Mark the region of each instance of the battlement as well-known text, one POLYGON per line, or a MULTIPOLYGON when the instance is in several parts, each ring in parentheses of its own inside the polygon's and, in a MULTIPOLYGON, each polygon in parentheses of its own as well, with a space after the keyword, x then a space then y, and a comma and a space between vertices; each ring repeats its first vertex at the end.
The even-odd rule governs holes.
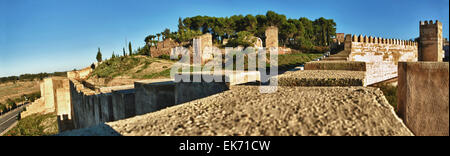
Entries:
POLYGON ((361 35, 357 36, 358 35, 352 35, 350 34, 346 36, 346 41, 365 43, 382 44, 400 45, 411 46, 417 46, 418 44, 417 42, 406 40, 392 39, 377 37, 368 36, 364 35, 365 36, 361 35), (351 37, 350 39, 348 38, 351 37))
POLYGON ((441 22, 437 20, 433 23, 433 20, 428 20, 430 21, 422 21, 418 22, 420 23, 420 26, 438 26, 443 24, 441 22))
POLYGON ((442 23, 437 20, 433 23, 432 19, 429 21, 423 21, 425 22, 420 21, 420 32, 419 61, 437 61, 441 62, 443 60, 444 54, 443 50, 442 49, 443 45, 442 34, 443 32, 442 27, 442 23))

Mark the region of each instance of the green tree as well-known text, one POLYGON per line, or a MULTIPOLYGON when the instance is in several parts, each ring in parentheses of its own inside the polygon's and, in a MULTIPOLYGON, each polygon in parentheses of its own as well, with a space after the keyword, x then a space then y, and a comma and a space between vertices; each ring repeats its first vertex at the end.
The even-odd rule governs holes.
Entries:
POLYGON ((131 41, 130 41, 128 46, 129 52, 129 56, 133 55, 132 54, 132 48, 131 41))
POLYGON ((126 52, 124 47, 123 49, 123 54, 124 58, 126 56, 126 52))
POLYGON ((102 55, 99 47, 98 50, 96 57, 97 61, 100 62, 102 61, 102 55))
POLYGON ((6 105, 5 105, 1 103, 0 104, 0 112, 2 112, 2 113, 7 111, 6 105))
POLYGON ((158 34, 156 34, 158 42, 160 39, 161 34, 159 32, 158 34))
POLYGON ((166 38, 171 38, 171 33, 170 29, 167 28, 162 32, 161 33, 163 40, 168 39, 166 38))

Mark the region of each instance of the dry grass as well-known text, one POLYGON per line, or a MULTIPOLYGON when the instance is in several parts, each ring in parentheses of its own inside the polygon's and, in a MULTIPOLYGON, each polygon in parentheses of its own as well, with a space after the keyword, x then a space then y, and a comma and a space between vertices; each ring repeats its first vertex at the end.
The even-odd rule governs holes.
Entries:
POLYGON ((25 94, 29 94, 35 92, 39 92, 40 90, 40 88, 39 81, 19 81, 15 83, 10 82, 1 84, 0 85, 0 103, 4 103, 8 98, 13 99, 17 98, 25 94))

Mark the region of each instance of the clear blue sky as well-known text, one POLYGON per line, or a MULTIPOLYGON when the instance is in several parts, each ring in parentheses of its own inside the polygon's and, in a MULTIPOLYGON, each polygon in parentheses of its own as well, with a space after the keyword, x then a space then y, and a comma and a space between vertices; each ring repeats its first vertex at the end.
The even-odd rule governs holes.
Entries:
POLYGON ((265 14, 269 9, 285 15, 289 18, 307 17, 313 20, 322 17, 334 19, 337 24, 337 32, 357 34, 363 34, 388 38, 409 39, 419 37, 419 20, 440 20, 443 24, 444 37, 449 37, 449 0, 354 0, 262 0, 160 0, 156 1, 150 0, 0 0, 0 77, 28 73, 63 71, 83 68, 95 61, 97 46, 101 48, 104 57, 110 57, 113 51, 120 54, 125 44, 125 39, 132 42, 134 48, 144 45, 145 36, 163 31, 166 27, 176 31, 179 17, 190 17, 198 15, 204 15, 222 17, 238 14, 265 14))

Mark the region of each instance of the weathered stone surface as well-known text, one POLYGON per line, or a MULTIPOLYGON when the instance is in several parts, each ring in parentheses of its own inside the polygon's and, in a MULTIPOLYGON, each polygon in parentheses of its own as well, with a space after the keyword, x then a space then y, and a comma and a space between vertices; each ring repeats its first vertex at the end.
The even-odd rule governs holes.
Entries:
POLYGON ((449 62, 400 62, 399 65, 398 88, 398 108, 400 116, 404 119, 405 123, 415 135, 426 136, 433 135, 438 135, 449 136, 449 62))
POLYGON ((202 80, 200 81, 208 80, 210 80, 205 82, 210 82, 214 80, 216 82, 220 81, 221 82, 227 82, 230 86, 249 83, 250 82, 260 82, 261 80, 261 76, 259 71, 232 71, 226 70, 217 73, 213 72, 200 72, 180 73, 175 75, 175 82, 179 82, 182 78, 183 79, 185 80, 189 78, 189 80, 194 80, 197 75, 202 80))
POLYGON ((169 38, 159 42, 158 41, 157 46, 152 46, 150 49, 150 53, 151 57, 158 57, 162 55, 165 55, 170 56, 171 49, 176 47, 179 46, 176 42, 169 38))
POLYGON ((397 116, 379 89, 362 87, 279 87, 277 92, 272 94, 260 94, 258 86, 237 86, 231 90, 205 98, 140 116, 124 120, 109 123, 90 128, 59 134, 64 135, 109 135, 142 136, 166 135, 175 136, 204 136, 217 135, 221 136, 240 135, 263 136, 310 136, 325 136, 329 135, 336 136, 346 135, 353 136, 365 135, 374 136, 386 136, 401 135, 408 136, 413 135, 397 116))
POLYGON ((72 79, 85 79, 89 76, 92 71, 93 73, 93 67, 94 69, 97 65, 98 67, 98 63, 94 63, 92 67, 87 67, 80 70, 71 71, 67 72, 67 78, 72 79))
POLYGON ((314 62, 309 62, 305 64, 305 70, 341 70, 360 71, 366 71, 366 64, 365 62, 347 61, 312 61, 314 62))
POLYGON ((132 117, 136 115, 135 100, 135 90, 133 89, 128 89, 130 90, 125 90, 113 91, 112 94, 112 99, 113 113, 114 119, 118 120, 127 118, 132 117))
POLYGON ((327 57, 321 60, 324 61, 347 61, 348 58, 346 57, 340 57, 335 56, 331 57, 327 57))
POLYGON ((335 70, 305 70, 301 71, 288 72, 273 78, 278 78, 278 85, 283 86, 365 86, 365 71, 357 71, 335 70))
POLYGON ((278 28, 274 26, 270 26, 272 27, 268 27, 265 32, 266 39, 265 40, 266 48, 276 48, 280 47, 278 45, 278 28))
POLYGON ((173 81, 166 79, 168 80, 160 80, 155 82, 155 80, 151 80, 141 81, 135 82, 135 86, 136 94, 135 98, 136 106, 136 115, 141 115, 147 113, 153 112, 161 109, 175 105, 175 84, 173 81))
POLYGON ((46 109, 53 110, 55 109, 55 99, 53 86, 53 82, 52 78, 45 78, 43 81, 45 90, 43 96, 45 100, 45 105, 46 109))

